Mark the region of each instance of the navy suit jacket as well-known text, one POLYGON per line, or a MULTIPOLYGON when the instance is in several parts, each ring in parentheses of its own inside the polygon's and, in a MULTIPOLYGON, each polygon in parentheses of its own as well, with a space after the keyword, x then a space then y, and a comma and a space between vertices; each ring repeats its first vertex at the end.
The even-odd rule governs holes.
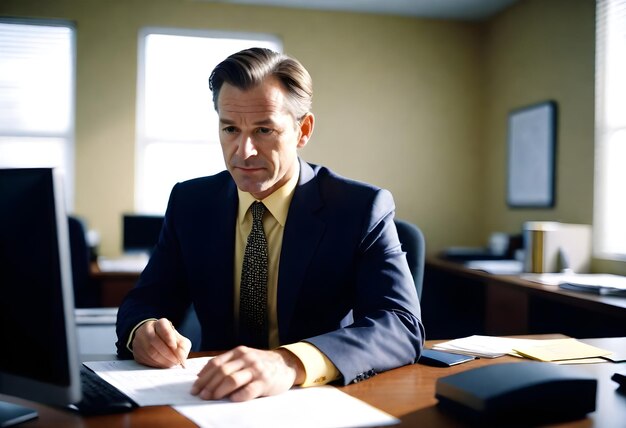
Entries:
MULTIPOLYGON (((393 220, 395 207, 392 196, 388 191, 338 176, 326 168, 305 163, 300 159, 300 176, 288 213, 279 265, 277 308, 280 344, 304 341, 313 344, 333 362, 341 374, 343 384, 361 380, 383 371, 415 362, 419 357, 425 339, 416 290, 393 220)), ((238 203, 237 188, 229 173, 225 171, 216 175, 178 183, 172 190, 159 242, 136 286, 127 296, 117 314, 118 352, 121 357, 131 357, 125 346, 132 328, 143 319, 166 317, 176 324, 180 322, 190 304, 194 305, 202 331, 201 350, 226 350, 239 345, 234 326, 234 289, 233 267, 235 232, 238 203)))

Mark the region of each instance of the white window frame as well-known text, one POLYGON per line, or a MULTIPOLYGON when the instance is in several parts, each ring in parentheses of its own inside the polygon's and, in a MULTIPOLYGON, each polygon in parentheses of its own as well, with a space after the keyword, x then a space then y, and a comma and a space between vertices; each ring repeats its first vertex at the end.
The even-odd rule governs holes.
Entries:
MULTIPOLYGON (((60 169, 63 176, 66 205, 68 211, 73 211, 75 194, 74 190, 75 174, 75 105, 76 71, 76 28, 74 22, 62 20, 0 17, 0 23, 17 25, 51 27, 63 27, 69 29, 69 44, 70 54, 68 95, 68 111, 67 126, 65 130, 50 131, 16 127, 11 130, 0 126, 0 137, 9 150, 20 145, 20 140, 34 147, 39 144, 50 144, 55 141, 62 146, 60 157, 56 162, 50 160, 35 149, 30 150, 27 158, 18 155, 12 156, 8 159, 0 160, 0 167, 54 167, 60 169)), ((44 73, 45 69, 38 72, 44 73)))
POLYGON ((596 18, 596 99, 594 213, 594 255, 601 259, 626 261, 626 193, 623 188, 626 183, 626 110, 626 54, 626 0, 598 0, 596 18))
MULTIPOLYGON (((219 168, 214 158, 213 166, 209 165, 208 158, 206 171, 202 171, 202 175, 208 175, 216 173, 224 169, 217 129, 217 115, 214 111, 211 94, 208 88, 208 80, 213 67, 233 51, 226 54, 206 70, 202 90, 206 95, 206 103, 209 113, 209 117, 200 119, 215 122, 207 128, 214 128, 216 132, 208 132, 205 137, 189 139, 156 135, 149 135, 147 113, 146 98, 147 40, 150 35, 162 35, 183 37, 240 40, 244 43, 248 43, 246 47, 261 43, 264 44, 271 43, 276 50, 282 51, 282 42, 278 37, 269 34, 182 29, 178 28, 147 27, 141 29, 139 33, 138 58, 137 105, 135 167, 135 211, 139 213, 152 214, 163 214, 166 208, 165 203, 154 203, 155 199, 166 201, 175 182, 169 183, 163 188, 151 186, 151 181, 148 177, 147 155, 150 145, 155 144, 186 143, 190 149, 193 145, 203 146, 209 144, 211 153, 219 154, 219 168), (252 45, 246 41, 255 41, 252 45)), ((192 177, 181 177, 178 181, 192 177)))

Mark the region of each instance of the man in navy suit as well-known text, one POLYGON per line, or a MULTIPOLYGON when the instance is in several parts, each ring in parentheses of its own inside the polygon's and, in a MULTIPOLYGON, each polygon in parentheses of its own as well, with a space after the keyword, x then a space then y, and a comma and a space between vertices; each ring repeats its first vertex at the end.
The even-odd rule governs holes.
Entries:
POLYGON ((335 382, 346 384, 362 380, 381 372, 417 361, 425 339, 416 289, 393 222, 395 206, 389 191, 338 176, 329 169, 304 162, 298 155, 298 149, 305 146, 313 133, 314 117, 311 112, 312 84, 309 74, 297 60, 265 49, 253 48, 232 55, 216 67, 210 78, 214 105, 219 117, 219 134, 227 171, 177 184, 172 190, 160 239, 146 269, 119 309, 117 326, 119 355, 153 367, 167 367, 184 364, 192 344, 173 327, 178 325, 192 303, 201 326, 201 350, 227 350, 206 363, 190 392, 204 399, 228 398, 239 401, 280 393, 295 385, 308 386, 335 382), (250 341, 244 332, 241 274, 247 238, 253 222, 249 207, 258 200, 266 207, 262 219, 268 257, 264 314, 266 327, 259 342, 250 341))

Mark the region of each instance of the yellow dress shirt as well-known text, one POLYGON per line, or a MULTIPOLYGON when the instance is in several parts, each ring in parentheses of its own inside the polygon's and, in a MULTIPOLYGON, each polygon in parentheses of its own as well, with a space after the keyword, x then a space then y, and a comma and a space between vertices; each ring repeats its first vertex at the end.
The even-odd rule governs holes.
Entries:
MULTIPOLYGON (((300 175, 296 173, 288 182, 262 201, 267 209, 263 222, 264 230, 268 244, 268 264, 267 305, 269 333, 268 342, 271 349, 279 346, 279 337, 277 311, 278 274, 284 227, 286 223, 290 204, 300 175)), ((304 366, 306 373, 305 380, 301 386, 308 386, 321 385, 331 382, 339 377, 339 372, 329 359, 313 345, 305 342, 300 342, 282 346, 298 357, 304 366)), ((252 216, 248 209, 256 199, 251 194, 238 190, 239 207, 236 225, 235 258, 234 262, 235 296, 234 302, 235 319, 239 320, 239 304, 241 273, 246 242, 252 227, 252 216)))

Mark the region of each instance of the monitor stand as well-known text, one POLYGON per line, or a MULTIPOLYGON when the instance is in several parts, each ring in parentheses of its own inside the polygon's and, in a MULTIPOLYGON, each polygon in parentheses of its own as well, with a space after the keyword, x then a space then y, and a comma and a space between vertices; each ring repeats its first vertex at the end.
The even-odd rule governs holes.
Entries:
POLYGON ((3 401, 0 401, 0 428, 9 427, 26 421, 37 417, 38 415, 37 411, 33 409, 19 405, 3 401))

